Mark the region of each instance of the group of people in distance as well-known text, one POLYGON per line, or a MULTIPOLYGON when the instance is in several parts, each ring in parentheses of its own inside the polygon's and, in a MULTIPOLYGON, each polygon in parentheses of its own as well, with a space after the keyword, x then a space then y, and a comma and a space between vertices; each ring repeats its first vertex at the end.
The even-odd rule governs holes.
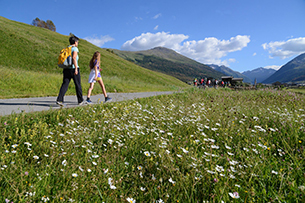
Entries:
POLYGON ((95 82, 99 83, 102 89, 103 93, 105 97, 105 102, 112 100, 107 95, 106 90, 101 76, 100 59, 100 53, 97 51, 94 53, 92 58, 89 63, 90 71, 88 83, 90 84, 89 87, 86 101, 84 101, 82 93, 81 83, 80 70, 78 65, 79 55, 78 45, 79 43, 79 38, 75 36, 70 36, 69 40, 71 48, 72 62, 72 67, 63 69, 63 82, 60 89, 59 94, 55 103, 60 106, 65 106, 64 100, 64 96, 68 88, 70 82, 72 78, 75 85, 77 100, 79 105, 92 104, 90 98, 95 82))
POLYGON ((200 86, 207 87, 205 86, 209 87, 213 87, 217 88, 220 84, 221 87, 229 86, 230 84, 228 82, 220 81, 220 82, 216 79, 210 80, 212 79, 206 79, 202 78, 198 80, 199 79, 195 78, 194 79, 193 83, 195 87, 200 86))

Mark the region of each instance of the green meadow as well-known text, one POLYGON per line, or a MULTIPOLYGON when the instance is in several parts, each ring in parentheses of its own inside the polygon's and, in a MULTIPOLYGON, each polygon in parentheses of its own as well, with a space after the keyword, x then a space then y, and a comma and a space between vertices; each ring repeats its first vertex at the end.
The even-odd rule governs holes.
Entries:
MULTIPOLYGON (((62 69, 57 66, 58 58, 61 49, 69 45, 69 37, 49 30, 14 21, 9 20, 0 16, 0 72, 1 76, 0 85, 0 99, 7 98, 43 96, 57 96, 62 82, 62 69)), ((90 43, 83 39, 80 39, 79 46, 79 62, 83 93, 85 96, 89 86, 88 82, 89 72, 89 62, 95 51, 101 52, 101 60, 102 76, 107 92, 132 92, 161 91, 176 90, 188 87, 185 83, 173 77, 146 69, 122 59, 117 55, 105 50, 90 43)), ((71 82, 67 95, 75 94, 75 88, 73 82, 71 82)), ((95 87, 93 94, 101 94, 102 92, 100 87, 95 87)))
POLYGON ((0 117, 0 131, 1 137, 0 152, 0 202, 7 202, 216 202, 305 202, 305 153, 304 148, 305 136, 304 119, 305 121, 304 95, 279 90, 233 91, 226 89, 212 89, 200 90, 195 88, 183 92, 172 94, 121 102, 71 108, 29 114, 23 113, 0 117))

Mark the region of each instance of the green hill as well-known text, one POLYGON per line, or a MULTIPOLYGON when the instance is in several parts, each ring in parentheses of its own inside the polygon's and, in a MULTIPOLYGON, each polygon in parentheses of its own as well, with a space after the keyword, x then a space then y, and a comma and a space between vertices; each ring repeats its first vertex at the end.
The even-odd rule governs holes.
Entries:
POLYGON ((284 83, 288 82, 299 83, 304 83, 305 81, 305 53, 303 53, 293 59, 284 65, 277 71, 268 78, 262 82, 265 83, 270 84, 278 81, 284 83))
MULTIPOLYGON (((57 65, 57 59, 60 50, 69 44, 68 37, 49 30, 10 20, 0 16, 0 73, 3 77, 0 81, 0 98, 25 97, 57 95, 62 81, 62 70, 57 65)), ((90 71, 88 65, 90 59, 95 51, 101 52, 102 73, 107 92, 122 92, 155 91, 172 90, 187 86, 184 83, 172 77, 145 69, 121 58, 116 55, 94 45, 80 38, 79 48, 80 52, 79 64, 82 80, 83 95, 87 93, 88 85, 87 81, 90 71)), ((67 94, 75 94, 74 85, 72 81, 67 94)), ((100 87, 96 87, 92 93, 101 93, 100 87)))
POLYGON ((119 56, 125 59, 141 66, 148 69, 166 74, 177 78, 185 82, 192 81, 195 77, 199 78, 203 77, 212 77, 218 79, 220 79, 223 74, 215 70, 208 66, 186 57, 170 49, 162 47, 157 47, 149 50, 133 52, 129 51, 111 50, 119 56))

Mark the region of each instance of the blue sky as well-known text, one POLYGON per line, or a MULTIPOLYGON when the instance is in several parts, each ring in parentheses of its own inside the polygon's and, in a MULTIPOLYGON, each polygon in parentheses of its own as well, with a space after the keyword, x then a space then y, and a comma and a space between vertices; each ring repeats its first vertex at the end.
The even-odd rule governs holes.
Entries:
POLYGON ((242 72, 260 67, 273 68, 277 69, 305 51, 305 0, 171 0, 73 0, 0 0, 0 16, 13 20, 29 24, 37 17, 43 20, 53 20, 58 33, 65 35, 71 33, 100 47, 134 51, 150 49, 159 46, 170 48, 181 54, 205 64, 225 65, 236 71, 242 72))

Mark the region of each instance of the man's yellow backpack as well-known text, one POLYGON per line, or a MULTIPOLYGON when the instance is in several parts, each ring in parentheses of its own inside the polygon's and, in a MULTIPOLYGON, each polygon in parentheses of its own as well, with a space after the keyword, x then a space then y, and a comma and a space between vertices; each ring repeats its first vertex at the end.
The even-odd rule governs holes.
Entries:
POLYGON ((61 50, 58 58, 58 66, 61 68, 71 68, 73 63, 72 62, 71 50, 72 46, 69 46, 61 50))

